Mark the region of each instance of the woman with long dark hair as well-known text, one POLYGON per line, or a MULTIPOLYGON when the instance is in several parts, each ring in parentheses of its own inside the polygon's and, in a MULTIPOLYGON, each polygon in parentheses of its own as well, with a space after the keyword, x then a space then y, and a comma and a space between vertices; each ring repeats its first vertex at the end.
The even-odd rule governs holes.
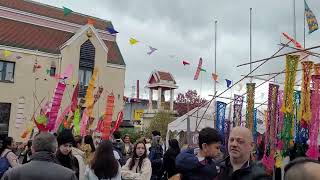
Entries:
POLYGON ((1 157, 5 157, 8 161, 10 165, 10 167, 15 167, 20 165, 18 161, 18 156, 15 155, 13 151, 16 149, 16 145, 12 137, 7 137, 3 139, 2 145, 0 151, 0 153, 1 157))
POLYGON ((115 180, 121 180, 121 168, 119 163, 114 156, 112 143, 109 141, 102 141, 95 152, 94 156, 89 166, 86 168, 84 180, 98 180, 102 179, 115 180))
POLYGON ((122 178, 125 180, 133 180, 131 179, 140 180, 150 180, 152 172, 151 163, 147 156, 146 145, 142 142, 137 142, 134 146, 133 151, 132 158, 130 158, 122 168, 122 178))
POLYGON ((180 152, 179 142, 175 139, 171 139, 170 141, 169 139, 169 149, 165 152, 162 167, 159 176, 160 177, 164 177, 167 179, 168 179, 178 173, 178 172, 175 166, 175 160, 177 156, 180 152))

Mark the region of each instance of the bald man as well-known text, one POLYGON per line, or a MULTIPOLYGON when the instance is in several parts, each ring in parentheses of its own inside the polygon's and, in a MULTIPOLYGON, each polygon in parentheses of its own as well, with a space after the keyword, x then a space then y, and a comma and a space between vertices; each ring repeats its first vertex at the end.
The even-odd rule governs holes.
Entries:
POLYGON ((285 168, 285 174, 284 179, 287 180, 315 180, 320 179, 320 162, 315 160, 313 160, 303 157, 299 158, 298 158, 290 162, 285 168))
POLYGON ((263 167, 250 160, 250 155, 254 148, 253 137, 251 132, 248 128, 242 127, 234 127, 231 131, 228 142, 228 151, 230 158, 227 162, 225 166, 221 168, 221 173, 218 179, 223 180, 271 180, 272 178, 266 174, 263 167))

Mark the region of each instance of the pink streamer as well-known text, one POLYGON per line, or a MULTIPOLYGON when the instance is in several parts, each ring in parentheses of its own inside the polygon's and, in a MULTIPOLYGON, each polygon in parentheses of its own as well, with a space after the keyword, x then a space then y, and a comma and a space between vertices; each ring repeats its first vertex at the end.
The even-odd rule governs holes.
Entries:
POLYGON ((318 143, 319 125, 320 121, 319 116, 320 96, 320 75, 312 75, 313 86, 313 90, 311 96, 311 97, 312 117, 310 126, 309 137, 310 142, 308 151, 306 152, 307 156, 313 159, 317 160, 319 155, 318 148, 318 143))
POLYGON ((66 79, 72 76, 73 69, 73 65, 71 64, 69 64, 65 71, 63 75, 63 78, 66 79))
POLYGON ((52 131, 54 128, 57 117, 60 107, 64 91, 66 87, 66 85, 64 83, 60 82, 58 82, 57 87, 56 87, 52 101, 51 107, 48 113, 47 112, 47 116, 49 120, 49 121, 47 125, 47 129, 50 131, 52 131))

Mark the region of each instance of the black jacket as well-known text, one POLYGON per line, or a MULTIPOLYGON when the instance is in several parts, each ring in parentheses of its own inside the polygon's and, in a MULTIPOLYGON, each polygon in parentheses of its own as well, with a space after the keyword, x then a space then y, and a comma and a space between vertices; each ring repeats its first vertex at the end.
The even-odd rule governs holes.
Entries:
POLYGON ((233 172, 233 170, 229 158, 228 160, 227 158, 226 163, 224 166, 220 167, 220 173, 216 180, 271 180, 272 178, 271 176, 267 175, 262 165, 259 164, 255 162, 249 161, 248 162, 244 164, 242 168, 233 172))
POLYGON ((212 180, 218 175, 217 168, 217 164, 211 159, 206 158, 207 163, 206 164, 202 164, 198 159, 194 152, 194 149, 188 149, 183 151, 177 156, 176 161, 176 167, 178 171, 182 176, 181 180, 212 180))
POLYGON ((177 156, 180 153, 175 150, 171 148, 169 148, 165 153, 164 155, 163 162, 159 177, 160 177, 164 176, 169 178, 178 173, 178 172, 175 165, 175 160, 177 156))

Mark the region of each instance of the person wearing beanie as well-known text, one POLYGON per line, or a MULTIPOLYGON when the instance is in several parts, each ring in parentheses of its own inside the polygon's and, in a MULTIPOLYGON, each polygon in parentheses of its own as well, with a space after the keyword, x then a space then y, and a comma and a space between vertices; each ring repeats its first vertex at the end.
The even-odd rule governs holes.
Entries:
POLYGON ((66 129, 59 133, 57 139, 58 145, 58 149, 56 153, 56 156, 58 160, 61 165, 74 171, 77 177, 79 178, 79 165, 78 161, 72 154, 72 147, 74 143, 74 137, 71 130, 67 129, 66 129))

